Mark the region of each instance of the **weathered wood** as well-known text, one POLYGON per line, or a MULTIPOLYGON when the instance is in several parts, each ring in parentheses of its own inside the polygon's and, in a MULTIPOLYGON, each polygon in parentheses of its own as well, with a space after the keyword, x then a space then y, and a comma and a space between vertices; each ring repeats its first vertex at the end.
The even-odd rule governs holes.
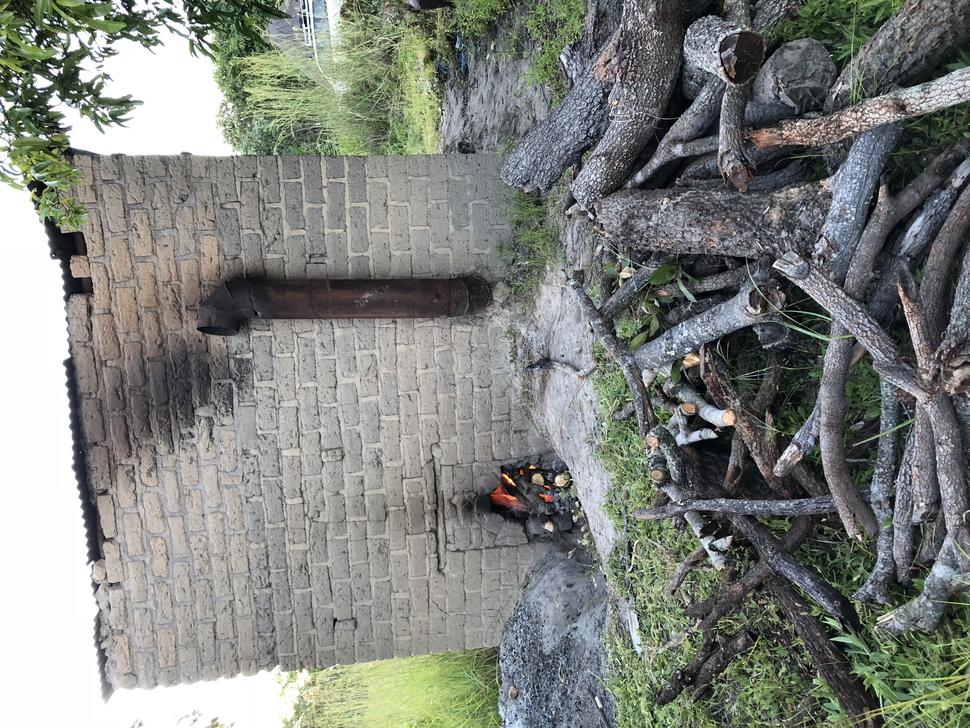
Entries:
MULTIPOLYGON (((742 192, 747 192, 749 182, 754 173, 754 166, 745 153, 744 130, 745 112, 750 96, 750 91, 754 76, 748 80, 728 84, 722 100, 718 136, 718 166, 723 180, 742 192)), ((750 29, 751 17, 751 9, 748 0, 725 0, 724 7, 726 19, 731 23, 746 29, 750 29)), ((764 56, 763 41, 760 51, 761 60, 764 56)))
POLYGON ((911 430, 907 439, 901 459, 901 464, 896 477, 894 490, 895 494, 893 513, 893 540, 892 549, 897 581, 907 587, 910 583, 910 573, 914 560, 913 530, 911 521, 913 500, 913 481, 915 445, 915 433, 911 430))
POLYGON ((603 196, 619 188, 626 180, 636 159, 649 140, 672 95, 680 66, 683 31, 681 23, 683 12, 680 0, 625 0, 618 44, 618 64, 616 80, 610 95, 610 124, 571 185, 572 195, 580 205, 586 208, 603 196))
POLYGON ((768 579, 767 588, 778 603, 811 656, 820 675, 832 690, 854 726, 877 726, 883 724, 878 715, 879 703, 853 672, 851 665, 840 647, 832 640, 823 627, 811 614, 809 605, 798 594, 779 579, 768 579))
POLYGON ((755 548, 761 558, 775 574, 786 579, 803 590, 828 613, 845 626, 857 630, 860 625, 859 619, 854 607, 839 591, 826 582, 812 569, 804 565, 784 549, 781 542, 771 532, 767 527, 750 517, 729 515, 730 522, 755 548))
POLYGON ((647 163, 628 180, 623 187, 632 188, 641 186, 665 165, 670 162, 686 156, 678 146, 699 138, 710 126, 716 118, 724 91, 724 84, 717 79, 711 78, 702 88, 690 105, 678 118, 666 133, 647 163))
POLYGON ((602 136, 608 125, 608 100, 616 75, 618 60, 617 55, 619 36, 617 31, 605 45, 594 62, 557 107, 520 142, 515 146, 506 158, 501 171, 502 179, 509 185, 524 192, 547 192, 569 167, 577 163, 583 154, 602 136))
POLYGON ((846 160, 835 174, 832 183, 832 202, 815 248, 815 258, 826 261, 836 282, 843 282, 866 222, 879 179, 889 155, 895 148, 902 133, 903 123, 898 122, 873 129, 860 135, 854 142, 846 160))
POLYGON ((970 40, 970 2, 966 0, 907 0, 896 14, 883 24, 846 66, 830 90, 826 105, 826 111, 840 109, 860 98, 874 95, 925 76, 970 40))
POLYGON ((601 200, 595 206, 598 228, 605 236, 641 251, 659 251, 674 254, 710 254, 755 258, 765 255, 777 255, 786 250, 808 250, 815 240, 816 232, 822 225, 830 200, 828 186, 814 183, 790 188, 771 193, 745 194, 734 191, 684 190, 676 189, 619 191, 601 200))
POLYGON ((781 516, 788 517, 825 514, 836 511, 834 501, 830 496, 812 498, 769 500, 739 499, 731 498, 692 500, 656 508, 634 510, 631 515, 639 520, 648 521, 662 520, 679 516, 689 511, 725 513, 753 516, 781 516))
POLYGON ((633 396, 634 408, 641 437, 646 437, 651 425, 652 413, 649 396, 643 381, 640 370, 633 355, 627 347, 615 337, 611 329, 583 289, 584 278, 582 272, 576 271, 569 278, 569 284, 576 296, 577 301, 598 340, 621 368, 633 396))
MULTIPOLYGON (((970 232, 970 185, 959 196, 945 222, 933 242, 927 258, 919 288, 919 294, 927 320, 929 340, 928 344, 935 349, 946 325, 948 315, 957 299, 951 298, 949 283, 957 263, 957 257, 970 232)), ((968 304, 964 300, 960 305, 964 309, 968 304)))
POLYGON ((668 368, 674 362, 689 353, 696 351, 702 345, 757 322, 767 315, 781 308, 784 302, 784 295, 776 288, 767 284, 758 289, 752 283, 742 287, 736 295, 724 303, 709 310, 664 332, 634 351, 635 358, 646 378, 652 379, 658 372, 668 368))
POLYGON ((881 387, 880 435, 874 472, 870 484, 870 503, 878 524, 878 534, 876 544, 876 562, 866 582, 856 592, 852 598, 862 601, 869 601, 885 604, 889 599, 889 589, 894 575, 892 505, 892 488, 896 464, 897 438, 896 429, 900 421, 899 404, 895 390, 888 383, 882 382, 881 387))
POLYGON ((876 368, 879 373, 920 401, 928 400, 930 395, 908 364, 903 360, 894 342, 860 304, 846 294, 842 288, 833 283, 806 260, 793 254, 789 254, 776 260, 774 267, 803 290, 831 314, 834 320, 847 328, 871 354, 876 368))
POLYGON ((656 255, 640 266, 631 277, 627 279, 605 303, 598 309, 604 319, 611 320, 624 311, 633 301, 640 292, 649 286, 651 277, 670 259, 666 256, 656 255))
POLYGON ((855 134, 885 124, 916 117, 966 102, 970 97, 970 66, 953 71, 940 78, 912 87, 890 92, 881 96, 866 100, 837 112, 814 119, 800 119, 783 121, 777 126, 752 132, 750 139, 755 145, 762 148, 777 145, 819 146, 834 143, 855 134))

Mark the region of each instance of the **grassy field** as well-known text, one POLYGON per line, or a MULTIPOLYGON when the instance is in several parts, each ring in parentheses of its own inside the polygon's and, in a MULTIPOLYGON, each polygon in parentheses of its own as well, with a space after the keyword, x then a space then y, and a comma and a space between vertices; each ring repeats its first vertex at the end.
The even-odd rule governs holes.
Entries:
POLYGON ((296 685, 297 697, 292 718, 285 723, 285 728, 498 728, 500 721, 497 709, 499 681, 496 650, 470 650, 468 651, 340 666, 308 673, 290 673, 288 684, 296 685))

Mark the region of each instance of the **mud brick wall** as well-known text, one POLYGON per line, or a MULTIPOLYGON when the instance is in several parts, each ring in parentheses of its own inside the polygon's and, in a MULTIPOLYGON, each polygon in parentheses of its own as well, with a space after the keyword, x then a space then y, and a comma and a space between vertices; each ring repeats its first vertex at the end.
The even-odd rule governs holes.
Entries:
POLYGON ((519 397, 510 371, 505 315, 497 305, 477 317, 455 320, 256 322, 232 338, 205 337, 195 330, 196 304, 221 280, 244 275, 296 278, 450 276, 476 272, 494 280, 503 272, 494 247, 508 234, 507 199, 491 155, 347 158, 247 157, 243 158, 77 156, 84 180, 79 193, 91 214, 82 231, 87 251, 71 261, 74 276, 90 279, 90 293, 73 295, 68 302, 69 333, 88 486, 98 514, 101 558, 93 564, 106 680, 116 687, 174 684, 280 666, 293 669, 496 644, 521 579, 541 549, 525 544, 521 529, 475 516, 468 501, 494 486, 498 464, 544 450, 519 397))

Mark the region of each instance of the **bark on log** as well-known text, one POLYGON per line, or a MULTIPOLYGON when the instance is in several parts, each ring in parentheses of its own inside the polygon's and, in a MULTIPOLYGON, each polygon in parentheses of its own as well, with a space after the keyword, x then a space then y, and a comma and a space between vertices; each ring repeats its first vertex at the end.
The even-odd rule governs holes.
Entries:
POLYGON ((879 179, 889 155, 895 148, 902 133, 903 123, 898 122, 873 129, 860 135, 854 142, 846 160, 836 173, 832 182, 832 203, 815 248, 815 258, 827 262, 835 281, 843 282, 866 222, 879 179))
POLYGON ((547 192, 569 167, 577 163, 583 154, 602 136, 608 125, 608 99, 614 82, 618 60, 617 51, 619 33, 616 33, 605 45, 591 66, 577 82, 562 102, 509 153, 501 170, 502 179, 509 185, 524 192, 547 192))
POLYGON ((641 186, 666 164, 684 156, 677 147, 700 137, 710 126, 716 118, 724 90, 724 84, 717 79, 712 78, 705 84, 687 109, 677 119, 664 136, 648 162, 625 183, 624 188, 635 188, 641 186))
POLYGON ((929 401, 931 395, 917 378, 915 372, 902 358, 894 342, 862 306, 805 260, 792 253, 776 260, 774 267, 803 290, 832 315, 834 321, 845 326, 871 354, 877 372, 921 402, 929 401))
POLYGON ((750 181, 754 174, 754 164, 745 152, 744 133, 744 118, 750 91, 749 84, 727 87, 722 101, 719 125, 718 165, 722 178, 726 182, 741 192, 747 192, 750 181))
POLYGON ((665 256, 653 256, 650 260, 642 265, 619 287, 615 293, 600 306, 599 313, 608 321, 613 319, 630 305, 638 294, 648 286, 651 278, 669 259, 665 256))
POLYGON ((857 99, 875 95, 898 85, 906 84, 923 77, 970 40, 970 2, 966 0, 907 0, 896 14, 881 26, 844 69, 830 91, 826 104, 827 111, 840 109, 857 99))
POLYGON ((777 145, 819 146, 834 143, 857 133, 885 124, 912 118, 970 101, 970 66, 954 71, 940 78, 916 86, 887 93, 825 116, 813 119, 800 119, 783 121, 778 126, 755 131, 750 136, 752 143, 761 148, 777 145))
POLYGON ((776 578, 768 581, 767 586, 771 594, 777 601, 811 656, 822 678, 829 686, 850 718, 853 726, 876 726, 882 723, 876 714, 880 704, 852 671, 851 665, 842 650, 830 637, 816 619, 811 616, 809 605, 792 589, 776 578))
POLYGON ((747 516, 729 516, 730 522, 755 548, 761 558, 775 574, 786 579, 803 590, 827 612, 838 620, 843 626, 857 630, 860 626, 859 618, 852 604, 836 589, 826 582, 812 569, 802 564, 784 549, 781 543, 766 526, 747 516))
POLYGON ((684 190, 624 190, 611 195, 596 203, 597 226, 603 235, 642 251, 658 251, 676 254, 711 254, 755 258, 765 255, 776 256, 787 250, 805 251, 814 243, 817 230, 821 227, 830 200, 828 186, 823 183, 802 185, 772 193, 744 194, 732 191, 684 190))
MULTIPOLYGON (((951 303, 960 299, 951 299, 949 282, 956 264, 957 257, 970 232, 970 185, 960 195, 946 221, 935 238, 928 255, 919 289, 919 293, 926 316, 929 329, 930 345, 935 349, 946 325, 948 313, 952 310, 951 303)), ((962 306, 968 305, 963 301, 962 306)))
POLYGON ((680 0, 625 0, 618 44, 618 64, 616 81, 610 95, 611 120, 608 127, 571 186, 572 195, 582 207, 588 208, 599 198, 616 190, 625 182, 639 154, 653 135, 657 120, 661 117, 672 95, 680 67, 683 32, 681 23, 683 14, 680 0))
POLYGON ((870 486, 870 503, 878 524, 878 533, 876 545, 876 562, 867 580, 852 597, 857 600, 886 604, 889 599, 889 589, 894 573, 892 507, 892 487, 896 465, 897 437, 896 429, 899 423, 899 402, 894 390, 888 383, 882 382, 881 387, 880 440, 877 449, 876 463, 870 486))
POLYGON ((577 270, 569 279, 569 284, 575 294, 579 305, 598 340, 621 368, 631 390, 640 436, 647 437, 651 424, 650 399, 642 378, 640 370, 630 350, 617 339, 583 288, 583 273, 577 270))
POLYGON ((893 511, 893 542, 892 549, 896 572, 896 579, 902 586, 910 585, 910 573, 914 560, 913 530, 911 521, 913 500, 913 481, 915 445, 915 433, 911 430, 905 445, 895 483, 895 499, 893 511))
POLYGON ((648 521, 662 520, 679 516, 691 510, 702 512, 711 512, 762 517, 794 517, 808 515, 817 515, 835 512, 834 500, 828 495, 814 498, 771 500, 737 499, 731 498, 694 500, 689 500, 682 503, 647 509, 634 510, 631 515, 639 520, 648 521))

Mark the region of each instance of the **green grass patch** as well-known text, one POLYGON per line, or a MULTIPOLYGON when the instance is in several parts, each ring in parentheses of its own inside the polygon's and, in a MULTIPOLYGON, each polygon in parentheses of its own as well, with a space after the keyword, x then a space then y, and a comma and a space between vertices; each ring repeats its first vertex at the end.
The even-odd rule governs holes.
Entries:
POLYGON ((536 46, 537 52, 526 78, 531 82, 538 85, 547 85, 558 98, 565 92, 565 82, 558 59, 561 50, 578 39, 582 35, 585 13, 584 0, 540 0, 536 2, 516 4, 513 0, 455 0, 454 29, 466 39, 483 38, 501 17, 513 11, 521 15, 522 23, 515 31, 517 35, 512 40, 512 46, 524 48, 527 43, 536 46))
POLYGON ((557 225, 553 221, 550 208, 554 203, 554 195, 544 197, 516 192, 510 205, 509 214, 511 229, 510 239, 497 245, 497 251, 507 268, 506 280, 512 291, 513 298, 520 300, 531 299, 549 264, 562 258, 563 253, 557 225))
POLYGON ((498 728, 500 721, 497 709, 499 682, 496 650, 485 649, 379 661, 311 671, 302 683, 300 673, 290 673, 290 684, 299 685, 293 716, 285 722, 284 728, 498 728))
POLYGON ((559 61, 559 55, 563 48, 576 41, 583 32, 585 8, 584 0, 543 0, 530 5, 522 23, 529 38, 537 47, 537 52, 527 78, 535 84, 548 86, 557 98, 565 94, 565 81, 559 61))

